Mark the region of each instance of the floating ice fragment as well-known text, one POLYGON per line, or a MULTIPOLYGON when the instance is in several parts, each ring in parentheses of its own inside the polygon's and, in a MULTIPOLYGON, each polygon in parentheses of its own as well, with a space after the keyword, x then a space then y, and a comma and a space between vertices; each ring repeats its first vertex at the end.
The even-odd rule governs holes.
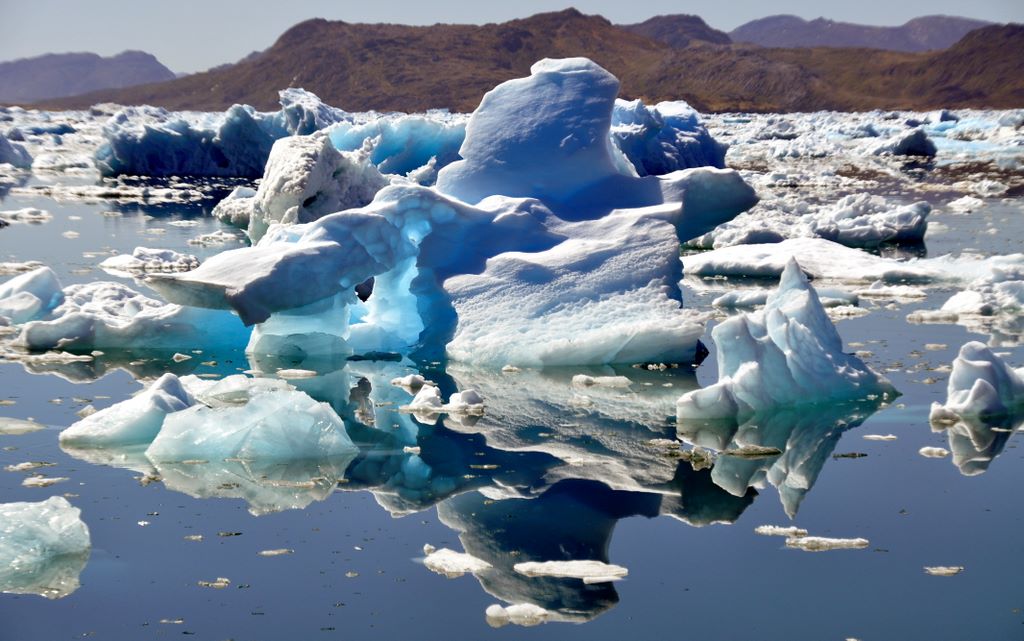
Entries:
POLYGON ((75 423, 61 433, 59 439, 62 446, 78 448, 119 446, 150 443, 160 431, 167 416, 172 413, 181 411, 197 402, 176 376, 168 373, 162 376, 147 388, 132 398, 99 411, 75 423))
POLYGON ((928 574, 934 576, 954 576, 960 573, 964 570, 964 566, 925 566, 924 571, 928 574))
POLYGON ((73 507, 64 497, 52 497, 44 501, 35 503, 24 502, 0 504, 0 591, 21 594, 36 594, 52 599, 63 598, 79 588, 79 574, 86 564, 91 546, 89 531, 80 518, 80 509, 73 507))
POLYGON ((790 538, 800 538, 808 535, 808 530, 792 526, 787 527, 770 525, 763 525, 755 528, 754 533, 765 536, 782 536, 790 538))
POLYGON ((943 458, 949 456, 950 452, 947 449, 939 447, 923 447, 919 449, 919 455, 930 458, 943 458))
POLYGON ((514 564, 513 569, 518 573, 532 577, 543 577, 575 578, 583 580, 586 584, 604 583, 620 580, 628 576, 628 568, 595 560, 571 560, 566 561, 526 562, 514 564))
POLYGON ((8 223, 17 223, 40 224, 48 222, 53 218, 52 214, 48 211, 36 208, 24 208, 17 210, 0 211, 0 221, 8 223))
POLYGON ((216 580, 210 581, 201 580, 196 583, 201 587, 207 587, 215 589, 223 589, 229 587, 231 583, 230 579, 223 577, 218 577, 216 580))
POLYGON ((284 380, 297 379, 312 378, 318 376, 318 372, 313 370, 299 369, 282 369, 275 372, 276 376, 284 380))
POLYGON ((868 539, 860 538, 847 539, 841 538, 833 538, 813 536, 789 537, 785 543, 787 547, 799 549, 806 551, 816 552, 843 549, 862 549, 868 547, 869 543, 868 539))
POLYGON ((25 434, 45 429, 45 426, 34 421, 7 417, 0 417, 0 435, 18 435, 25 434))
POLYGON ((23 479, 21 485, 25 487, 36 488, 43 488, 71 480, 67 477, 47 477, 39 475, 41 476, 31 476, 23 479))
POLYGON ((147 458, 158 463, 182 462, 192 459, 215 461, 233 459, 261 461, 351 459, 358 451, 347 434, 342 420, 326 403, 319 403, 300 391, 274 391, 254 395, 245 405, 217 407, 196 406, 168 415, 146 453, 147 458))
POLYGON ((582 374, 573 375, 572 382, 572 386, 583 387, 599 386, 606 387, 628 388, 633 383, 628 377, 622 376, 600 376, 594 377, 582 374))
POLYGON ((476 573, 492 568, 491 564, 465 553, 459 553, 447 548, 435 549, 431 546, 424 546, 425 556, 424 565, 433 572, 452 578, 460 577, 467 573, 476 573))
POLYGON ((876 441, 892 441, 897 440, 897 436, 892 434, 881 435, 877 434, 867 434, 862 436, 865 440, 876 441))
POLYGON ((266 557, 273 557, 285 555, 290 555, 294 553, 294 549, 284 548, 277 549, 273 549, 263 550, 257 553, 259 556, 266 557))
POLYGON ((486 621, 492 628, 499 628, 509 624, 530 627, 545 623, 554 616, 552 612, 534 604, 526 603, 520 603, 507 606, 503 606, 499 604, 493 604, 487 607, 485 614, 486 621))

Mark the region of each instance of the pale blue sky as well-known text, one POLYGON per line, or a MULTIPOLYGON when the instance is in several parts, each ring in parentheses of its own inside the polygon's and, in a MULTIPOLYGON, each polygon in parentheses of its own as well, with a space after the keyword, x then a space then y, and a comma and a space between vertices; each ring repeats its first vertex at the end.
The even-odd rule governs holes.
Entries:
POLYGON ((933 14, 959 15, 998 22, 1024 22, 1024 0, 976 0, 966 3, 961 0, 863 0, 830 4, 816 0, 731 0, 701 3, 684 0, 647 0, 642 3, 602 0, 520 0, 516 2, 487 4, 462 0, 383 0, 376 2, 345 0, 127 0, 0 0, 0 61, 52 52, 91 51, 107 56, 131 48, 151 52, 176 72, 191 72, 234 61, 252 51, 268 48, 285 29, 304 19, 317 17, 354 22, 393 22, 410 24, 498 22, 573 5, 585 13, 598 13, 617 23, 639 22, 659 13, 694 13, 702 16, 711 26, 728 31, 745 22, 771 14, 792 13, 807 18, 823 17, 839 20, 893 26, 920 15, 933 14))

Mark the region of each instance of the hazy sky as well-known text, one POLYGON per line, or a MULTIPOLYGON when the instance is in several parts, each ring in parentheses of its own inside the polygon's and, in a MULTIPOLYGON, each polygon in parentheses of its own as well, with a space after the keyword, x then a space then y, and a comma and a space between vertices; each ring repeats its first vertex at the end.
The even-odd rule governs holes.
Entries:
POLYGON ((490 4, 460 0, 384 0, 377 2, 342 0, 133 0, 0 0, 0 61, 52 52, 91 51, 107 56, 128 49, 141 49, 154 54, 175 72, 191 72, 234 61, 255 50, 267 49, 286 28, 307 18, 320 17, 351 22, 393 22, 411 24, 496 22, 574 6, 586 13, 598 13, 617 23, 639 22, 659 13, 692 13, 700 15, 713 27, 728 31, 745 22, 771 14, 792 13, 809 19, 821 16, 837 20, 893 26, 920 15, 933 14, 957 15, 1000 22, 1024 22, 1024 0, 975 0, 966 4, 960 0, 863 0, 830 4, 814 0, 730 0, 698 3, 686 0, 647 0, 641 3, 606 0, 522 0, 490 4))

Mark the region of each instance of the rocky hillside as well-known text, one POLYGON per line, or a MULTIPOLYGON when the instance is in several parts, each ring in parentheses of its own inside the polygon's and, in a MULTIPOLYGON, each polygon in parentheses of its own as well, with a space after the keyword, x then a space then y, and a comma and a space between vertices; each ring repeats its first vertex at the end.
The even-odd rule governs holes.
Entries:
POLYGON ((0 63, 0 103, 28 103, 50 98, 72 96, 104 89, 126 87, 175 79, 176 75, 150 54, 139 51, 126 51, 117 55, 105 58, 93 53, 78 53, 52 54, 0 63))

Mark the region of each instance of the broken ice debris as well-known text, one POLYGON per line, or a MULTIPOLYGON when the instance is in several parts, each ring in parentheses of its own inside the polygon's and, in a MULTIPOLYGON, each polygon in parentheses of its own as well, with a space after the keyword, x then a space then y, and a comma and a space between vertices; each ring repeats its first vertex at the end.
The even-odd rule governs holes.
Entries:
POLYGON ((492 567, 491 564, 465 553, 456 552, 448 548, 436 549, 429 545, 424 547, 425 554, 424 565, 431 571, 449 578, 456 578, 468 573, 474 574, 492 567))
POLYGON ((849 539, 839 538, 833 538, 813 536, 804 536, 800 537, 791 537, 786 540, 786 546, 792 548, 800 549, 806 551, 816 552, 843 549, 862 549, 868 547, 869 543, 868 539, 858 538, 849 539))
POLYGON ((518 573, 532 577, 552 577, 581 579, 588 584, 604 583, 621 580, 628 575, 628 568, 595 560, 571 560, 566 561, 526 562, 514 564, 513 569, 518 573))

